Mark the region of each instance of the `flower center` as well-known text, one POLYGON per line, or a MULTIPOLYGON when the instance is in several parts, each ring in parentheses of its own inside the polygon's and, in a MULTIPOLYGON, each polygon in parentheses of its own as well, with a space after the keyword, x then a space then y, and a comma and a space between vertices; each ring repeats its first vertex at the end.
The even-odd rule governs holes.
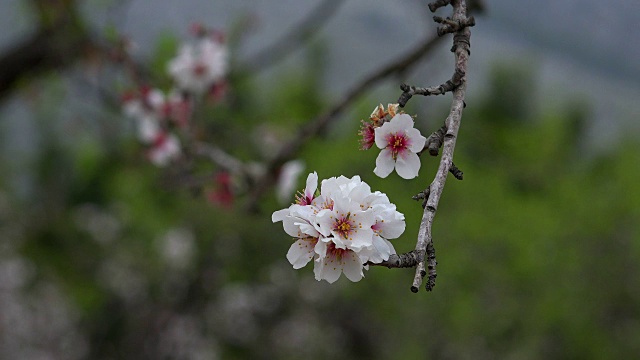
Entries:
POLYGON ((358 228, 362 228, 362 224, 357 224, 351 219, 352 215, 351 213, 347 213, 345 217, 338 217, 335 221, 334 227, 334 231, 337 232, 340 237, 347 240, 353 240, 353 234, 356 233, 358 228))
POLYGON ((335 259, 339 261, 341 261, 342 258, 344 254, 348 252, 350 250, 336 248, 334 243, 330 242, 327 247, 326 257, 330 259, 335 259))
POLYGON ((205 64, 201 63, 197 63, 193 68, 193 72, 196 76, 200 76, 204 75, 207 70, 207 66, 205 64))
POLYGON ((408 148, 409 144, 409 139, 403 134, 396 133, 394 134, 390 134, 387 139, 388 146, 391 150, 392 156, 394 160, 397 159, 398 154, 402 153, 408 148))

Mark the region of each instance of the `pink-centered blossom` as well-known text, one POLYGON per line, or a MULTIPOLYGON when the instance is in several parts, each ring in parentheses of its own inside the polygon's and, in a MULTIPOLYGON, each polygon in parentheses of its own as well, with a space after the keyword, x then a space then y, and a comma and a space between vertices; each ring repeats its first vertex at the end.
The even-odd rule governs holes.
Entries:
POLYGON ((420 134, 419 130, 415 129, 413 119, 408 114, 398 114, 389 121, 385 123, 380 127, 375 129, 375 140, 376 146, 382 150, 376 160, 376 166, 374 173, 383 178, 387 177, 395 168, 399 176, 405 179, 410 179, 417 176, 420 168, 420 160, 417 153, 423 149, 426 141, 426 138, 420 134))
POLYGON ((217 83, 223 81, 227 72, 228 64, 228 51, 226 46, 222 42, 219 37, 209 36, 202 36, 193 43, 185 44, 180 48, 177 56, 169 62, 167 69, 170 75, 181 89, 196 94, 203 94, 217 83))
POLYGON ((176 159, 181 155, 180 143, 178 139, 175 135, 168 133, 159 133, 150 148, 148 154, 149 159, 154 165, 162 167, 167 165, 176 159))
POLYGON ((295 269, 301 268, 313 260, 316 280, 325 280, 331 283, 337 280, 343 272, 350 281, 359 281, 364 275, 365 263, 378 263, 388 259, 391 254, 396 254, 393 245, 387 240, 399 237, 405 230, 404 215, 396 211, 395 205, 391 204, 385 194, 371 191, 370 187, 357 176, 349 179, 343 176, 323 180, 318 194, 318 178, 316 172, 308 175, 306 187, 296 198, 296 203, 287 208, 273 212, 272 222, 282 222, 285 232, 295 240, 287 254, 287 258, 295 269))

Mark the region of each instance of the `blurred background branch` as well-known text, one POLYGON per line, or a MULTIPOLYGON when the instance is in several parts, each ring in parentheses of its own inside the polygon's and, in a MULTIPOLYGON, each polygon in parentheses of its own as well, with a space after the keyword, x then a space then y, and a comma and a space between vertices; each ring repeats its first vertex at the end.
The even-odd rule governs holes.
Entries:
POLYGON ((22 82, 45 72, 71 66, 76 60, 85 55, 93 44, 91 39, 76 8, 76 2, 71 0, 31 0, 31 5, 35 11, 38 23, 35 33, 23 40, 14 44, 0 56, 0 101, 22 82))

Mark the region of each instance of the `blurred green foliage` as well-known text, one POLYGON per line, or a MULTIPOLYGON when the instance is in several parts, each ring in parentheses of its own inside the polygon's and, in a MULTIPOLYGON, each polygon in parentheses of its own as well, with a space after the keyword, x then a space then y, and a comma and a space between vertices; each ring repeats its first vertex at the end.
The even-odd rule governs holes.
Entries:
MULTIPOLYGON (((627 139, 611 145, 606 154, 583 155, 588 111, 583 103, 568 101, 565 112, 549 114, 535 110, 530 100, 533 75, 515 66, 499 67, 483 95, 469 94, 454 161, 465 173, 465 181, 448 180, 433 229, 439 264, 437 285, 433 293, 410 293, 413 269, 393 270, 372 267, 360 283, 349 283, 344 277, 334 285, 314 281, 311 267, 293 271, 284 256, 291 243, 279 224, 271 224, 271 212, 284 206, 267 193, 259 214, 246 214, 240 197, 232 209, 207 202, 206 192, 215 186, 212 181, 198 193, 181 186, 175 169, 158 169, 147 163, 131 136, 121 136, 119 146, 102 147, 97 139, 69 149, 55 133, 43 130, 40 154, 31 172, 35 186, 30 197, 11 196, 10 182, 2 183, 9 210, 2 211, 2 241, 34 269, 19 291, 36 296, 37 283, 51 283, 60 288, 67 305, 80 314, 72 325, 84 336, 86 358, 179 358, 268 359, 328 358, 341 359, 626 359, 640 354, 640 225, 640 161, 638 143, 627 139)), ((301 124, 317 115, 325 103, 317 71, 294 71, 278 76, 281 81, 269 84, 267 101, 263 101, 265 86, 242 74, 235 77, 227 103, 203 106, 196 118, 204 129, 201 135, 243 159, 258 159, 269 154, 260 137, 269 132, 286 139, 301 124)), ((356 105, 356 118, 345 118, 302 151, 308 172, 317 171, 320 178, 359 175, 375 189, 385 192, 407 218, 407 231, 394 243, 399 253, 413 249, 422 210, 411 198, 430 182, 440 159, 423 155, 420 177, 408 182, 394 175, 382 180, 373 175, 376 150, 358 151, 358 120, 367 116, 379 100, 367 100, 356 105)), ((176 46, 175 38, 163 37, 151 69, 163 74, 163 64, 176 46)), ((422 129, 440 122, 418 116, 417 121, 422 129)))

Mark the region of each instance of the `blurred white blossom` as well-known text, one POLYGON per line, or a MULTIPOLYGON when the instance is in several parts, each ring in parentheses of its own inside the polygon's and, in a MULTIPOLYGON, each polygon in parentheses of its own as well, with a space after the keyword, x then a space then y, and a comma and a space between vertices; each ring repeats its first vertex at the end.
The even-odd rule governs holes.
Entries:
POLYGON ((176 57, 169 62, 167 69, 170 75, 181 89, 196 94, 201 94, 211 89, 213 85, 223 80, 227 72, 228 64, 228 51, 226 46, 219 40, 211 36, 202 36, 193 43, 183 44, 180 49, 176 57))

